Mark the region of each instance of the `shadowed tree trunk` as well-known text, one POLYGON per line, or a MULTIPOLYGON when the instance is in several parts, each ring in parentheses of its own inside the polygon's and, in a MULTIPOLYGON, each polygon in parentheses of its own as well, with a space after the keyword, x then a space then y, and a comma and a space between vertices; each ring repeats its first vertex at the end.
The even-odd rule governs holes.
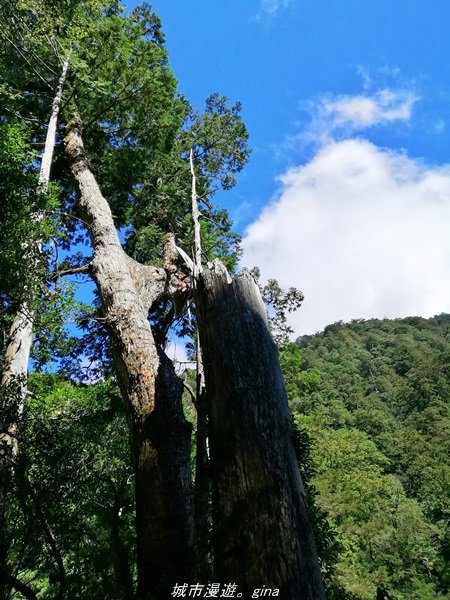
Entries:
POLYGON ((210 442, 213 513, 213 541, 216 581, 237 583, 244 597, 250 597, 255 588, 277 588, 283 600, 316 600, 325 598, 313 533, 308 517, 304 492, 291 435, 287 400, 276 348, 268 331, 265 308, 258 288, 249 272, 238 276, 232 282, 222 264, 216 261, 211 269, 203 271, 198 280, 196 298, 209 406, 209 438, 210 442))
POLYGON ((6 582, 10 587, 14 589, 21 594, 21 596, 29 600, 38 600, 36 593, 28 586, 13 576, 8 576, 6 582))
POLYGON ((197 364, 196 375, 196 388, 195 395, 196 399, 197 421, 196 444, 195 483, 194 505, 197 549, 198 565, 197 574, 201 581, 207 581, 211 578, 210 557, 210 483, 208 450, 207 446, 208 434, 207 411, 207 400, 200 343, 197 336, 197 345, 196 360, 197 364))
POLYGON ((148 319, 149 309, 154 301, 166 294, 177 294, 186 282, 176 274, 162 269, 141 265, 126 255, 121 245, 107 201, 102 195, 85 155, 79 126, 72 125, 66 136, 66 152, 80 192, 79 207, 89 230, 94 252, 90 269, 100 295, 105 318, 111 338, 117 376, 129 422, 134 463, 136 487, 138 594, 140 600, 167 599, 175 583, 181 580, 189 580, 193 558, 193 520, 190 472, 190 426, 184 418, 181 401, 182 383, 175 373, 172 363, 156 346, 148 319))
POLYGON ((24 301, 21 308, 16 315, 11 326, 1 377, 1 384, 2 392, 0 400, 1 411, 0 420, 0 598, 6 597, 6 592, 12 581, 8 568, 9 536, 8 529, 8 509, 10 502, 10 492, 13 474, 12 468, 18 452, 18 440, 16 436, 18 431, 18 423, 22 415, 27 391, 27 376, 32 337, 33 320, 29 314, 21 314, 25 310, 29 311, 24 301))

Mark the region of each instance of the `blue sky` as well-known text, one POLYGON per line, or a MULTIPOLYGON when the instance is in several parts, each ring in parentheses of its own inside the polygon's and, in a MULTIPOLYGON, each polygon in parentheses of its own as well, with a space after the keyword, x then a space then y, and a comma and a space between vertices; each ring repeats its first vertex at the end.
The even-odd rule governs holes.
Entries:
POLYGON ((243 103, 243 116, 250 132, 251 159, 234 190, 216 199, 228 208, 244 241, 243 265, 259 264, 264 277, 277 277, 283 286, 297 285, 305 294, 304 306, 292 319, 297 334, 315 332, 334 320, 376 317, 399 317, 415 314, 427 316, 450 310, 450 71, 450 3, 446 0, 232 0, 213 1, 155 0, 151 5, 162 20, 171 66, 179 81, 179 88, 199 110, 207 96, 216 91, 243 103))

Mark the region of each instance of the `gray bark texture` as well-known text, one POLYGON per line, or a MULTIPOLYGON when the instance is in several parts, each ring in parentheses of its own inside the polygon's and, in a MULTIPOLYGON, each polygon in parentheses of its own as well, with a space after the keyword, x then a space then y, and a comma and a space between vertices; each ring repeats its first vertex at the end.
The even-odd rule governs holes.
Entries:
POLYGON ((268 330, 266 311, 258 288, 249 272, 236 276, 232 282, 222 264, 216 261, 211 268, 203 271, 199 279, 196 292, 200 336, 203 353, 209 411, 209 438, 210 444, 213 512, 213 541, 216 581, 237 583, 244 597, 250 597, 255 588, 279 588, 282 600, 317 600, 325 598, 314 537, 308 516, 304 492, 290 431, 288 404, 276 348, 268 330))
POLYGON ((176 375, 172 364, 155 343, 148 319, 149 308, 154 301, 165 294, 174 295, 183 291, 186 282, 175 273, 153 267, 141 265, 126 255, 121 245, 113 220, 110 208, 99 188, 84 152, 80 129, 74 124, 68 131, 65 141, 67 155, 80 192, 79 208, 88 227, 94 250, 91 271, 101 297, 104 314, 111 338, 117 376, 129 422, 136 481, 138 600, 166 600, 176 582, 189 578, 193 555, 193 515, 191 495, 190 460, 190 426, 184 418, 181 401, 182 382, 176 375))

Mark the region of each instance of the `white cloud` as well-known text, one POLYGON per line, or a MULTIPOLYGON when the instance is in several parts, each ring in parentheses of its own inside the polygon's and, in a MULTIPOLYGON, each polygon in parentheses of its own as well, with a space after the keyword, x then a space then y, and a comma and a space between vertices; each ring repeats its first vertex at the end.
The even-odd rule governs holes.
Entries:
POLYGON ((397 120, 408 120, 411 116, 412 105, 418 100, 412 93, 404 93, 394 92, 388 89, 385 89, 378 92, 373 96, 341 96, 333 101, 325 102, 323 107, 326 113, 332 118, 332 122, 335 127, 347 124, 356 129, 369 127, 376 124, 385 123, 397 120))
POLYGON ((350 134, 376 126, 391 124, 396 121, 407 122, 412 118, 414 105, 420 99, 414 91, 406 89, 398 89, 384 88, 377 91, 356 95, 324 95, 313 101, 309 101, 302 106, 311 116, 311 121, 304 133, 299 136, 302 140, 322 144, 326 143, 337 137, 348 137, 350 134))
MULTIPOLYGON (((379 149, 368 141, 358 139, 327 143, 307 165, 288 171, 281 179, 282 186, 279 196, 246 231, 243 242, 244 255, 243 264, 248 266, 259 265, 265 278, 276 277, 283 287, 297 286, 305 293, 305 300, 301 309, 294 315, 292 323, 297 334, 314 332, 335 321, 386 316, 390 318, 414 315, 430 316, 450 309, 450 165, 439 168, 429 167, 404 155, 379 149)), ((367 119, 363 110, 350 112, 354 118, 367 119)), ((401 109, 384 106, 384 113, 401 109)))
POLYGON ((254 19, 258 22, 264 18, 268 18, 276 16, 279 12, 290 7, 294 4, 295 0, 260 0, 259 9, 254 19))

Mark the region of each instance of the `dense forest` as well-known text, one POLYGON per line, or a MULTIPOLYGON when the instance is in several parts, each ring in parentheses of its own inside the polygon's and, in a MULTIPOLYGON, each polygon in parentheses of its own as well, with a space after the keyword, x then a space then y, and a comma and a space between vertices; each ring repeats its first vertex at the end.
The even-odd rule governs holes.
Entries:
POLYGON ((354 598, 436 599, 449 597, 450 571, 449 491, 450 487, 450 315, 443 314, 428 320, 417 317, 395 320, 354 321, 348 324, 335 323, 314 336, 304 336, 281 352, 292 413, 302 441, 309 446, 309 461, 305 468, 320 527, 324 527, 323 558, 331 569, 330 579, 354 598), (320 525, 324 518, 328 520, 328 526, 320 525))
POLYGON ((116 0, 0 0, 0 240, 0 600, 25 598, 35 600, 165 600, 170 597, 279 597, 285 600, 315 600, 330 599, 448 598, 448 422, 449 376, 448 317, 330 325, 323 333, 288 344, 287 313, 300 305, 304 295, 293 287, 285 293, 274 280, 261 287, 257 270, 237 272, 240 255, 239 240, 226 211, 215 204, 215 193, 232 189, 249 156, 248 135, 237 104, 214 92, 199 111, 180 93, 170 67, 160 20, 147 3, 128 11, 116 0), (172 337, 186 341, 192 370, 177 369, 166 353, 172 337))
MULTIPOLYGON (((356 600, 383 598, 429 600, 449 597, 449 567, 448 492, 450 480, 449 452, 450 342, 450 315, 442 315, 433 319, 374 320, 332 325, 319 334, 304 337, 281 351, 281 360, 289 397, 302 473, 304 477, 329 598, 356 600)), ((21 451, 16 473, 10 518, 14 528, 11 548, 16 577, 24 586, 24 598, 60 598, 62 588, 66 598, 123 599, 132 597, 136 575, 134 523, 135 514, 133 472, 119 390, 112 380, 91 384, 77 384, 58 374, 31 374, 30 391, 21 428, 21 451)), ((191 395, 186 389, 183 400, 186 415, 197 431, 197 418, 191 395)), ((195 373, 189 370, 183 375, 188 386, 195 385, 195 373)), ((12 598, 21 598, 18 587, 12 598)), ((195 466, 195 451, 190 458, 195 466)))

